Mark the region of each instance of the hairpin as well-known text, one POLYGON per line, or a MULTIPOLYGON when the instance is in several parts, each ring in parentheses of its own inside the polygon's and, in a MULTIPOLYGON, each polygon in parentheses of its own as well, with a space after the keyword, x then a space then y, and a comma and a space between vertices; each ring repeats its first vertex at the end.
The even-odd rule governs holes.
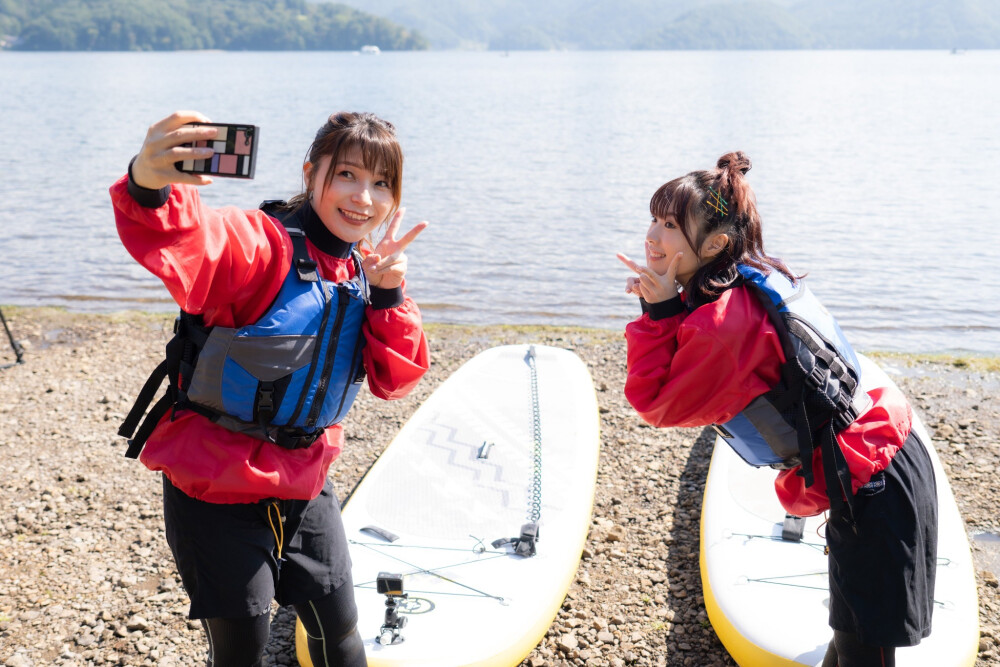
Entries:
POLYGON ((709 186, 709 189, 712 195, 706 201, 707 205, 713 209, 718 215, 721 220, 728 215, 728 203, 722 196, 720 192, 709 186))

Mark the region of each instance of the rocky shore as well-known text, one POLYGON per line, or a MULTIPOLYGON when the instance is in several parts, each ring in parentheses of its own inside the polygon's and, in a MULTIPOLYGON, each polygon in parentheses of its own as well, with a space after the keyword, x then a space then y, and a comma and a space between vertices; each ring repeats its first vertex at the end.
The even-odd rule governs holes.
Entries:
MULTIPOLYGON (((84 315, 51 309, 7 309, 3 308, 16 338, 25 342, 25 362, 0 371, 0 662, 8 667, 108 665, 154 665, 172 667, 204 664, 205 641, 199 624, 186 619, 187 603, 163 536, 159 477, 123 456, 124 444, 115 433, 137 390, 159 360, 173 317, 147 314, 84 315)), ((602 448, 592 527, 575 582, 547 635, 522 664, 534 667, 562 665, 678 665, 702 667, 734 664, 713 632, 704 608, 698 565, 698 535, 702 493, 713 440, 706 430, 650 429, 637 418, 622 396, 625 350, 621 332, 577 329, 428 326, 433 368, 412 395, 396 403, 380 401, 363 392, 346 423, 346 449, 331 472, 343 498, 413 411, 448 374, 479 351, 497 344, 534 342, 571 348, 586 362, 593 377, 601 412, 602 448)), ((1000 666, 1000 537, 1000 483, 1000 362, 988 359, 931 359, 872 355, 893 374, 932 432, 972 540, 980 602, 981 641, 977 667, 1000 666)), ((296 665, 293 643, 294 615, 276 606, 266 665, 296 665)), ((0 338, 0 366, 14 361, 6 339, 0 338)))

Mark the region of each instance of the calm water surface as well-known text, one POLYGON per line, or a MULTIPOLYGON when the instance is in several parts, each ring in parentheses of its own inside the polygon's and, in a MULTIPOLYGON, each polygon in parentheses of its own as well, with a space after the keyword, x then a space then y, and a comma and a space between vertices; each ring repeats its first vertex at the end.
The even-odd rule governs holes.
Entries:
POLYGON ((300 165, 312 134, 332 110, 371 110, 396 123, 407 158, 403 195, 409 222, 427 219, 433 224, 411 247, 408 285, 428 321, 468 323, 551 323, 620 329, 639 309, 623 291, 628 272, 613 256, 619 250, 641 258, 650 195, 661 183, 693 169, 711 167, 720 154, 740 147, 755 161, 750 176, 764 218, 767 249, 803 273, 861 349, 1000 353, 1000 205, 996 155, 1000 155, 1000 87, 985 83, 1000 80, 1000 52, 943 52, 719 52, 387 53, 374 57, 345 53, 0 53, 0 250, 0 304, 61 305, 78 311, 174 310, 165 289, 125 254, 116 235, 107 190, 140 146, 147 126, 175 109, 198 109, 216 121, 258 124, 261 132, 255 181, 222 181, 201 191, 208 204, 254 207, 263 199, 287 197, 301 188, 300 165))

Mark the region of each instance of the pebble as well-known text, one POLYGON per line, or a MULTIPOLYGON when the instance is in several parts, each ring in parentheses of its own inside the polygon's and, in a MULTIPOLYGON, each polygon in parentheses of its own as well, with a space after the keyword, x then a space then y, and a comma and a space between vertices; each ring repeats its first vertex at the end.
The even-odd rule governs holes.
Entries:
POLYGON ((572 634, 563 634, 557 642, 557 648, 564 653, 568 653, 578 648, 579 642, 576 636, 572 634))
MULTIPOLYGON (((80 315, 52 309, 3 309, 14 335, 29 342, 26 363, 0 371, 0 497, 0 507, 8 508, 0 521, 0 666, 15 667, 86 665, 180 667, 205 663, 207 644, 199 622, 187 620, 187 601, 163 534, 159 476, 123 456, 124 446, 114 431, 149 372, 159 362, 173 315, 80 315)), ((413 411, 452 369, 489 346, 529 341, 573 348, 587 364, 600 392, 602 446, 591 530, 576 579, 551 629, 522 663, 522 667, 561 667, 569 665, 733 667, 733 663, 707 622, 698 566, 698 521, 712 444, 700 429, 650 429, 634 413, 623 396, 625 349, 621 331, 447 326, 428 327, 433 367, 412 395, 398 401, 379 401, 363 390, 345 424, 348 444, 330 472, 343 498, 413 411)), ((906 394, 926 396, 920 410, 938 438, 939 453, 970 532, 1000 532, 997 435, 1000 431, 1000 375, 941 362, 921 363, 921 372, 896 376, 906 394)), ((994 571, 985 559, 977 565, 982 640, 977 667, 1000 667, 996 637, 1000 637, 1000 592, 994 571)), ((265 667, 295 665, 293 610, 274 606, 265 667)))

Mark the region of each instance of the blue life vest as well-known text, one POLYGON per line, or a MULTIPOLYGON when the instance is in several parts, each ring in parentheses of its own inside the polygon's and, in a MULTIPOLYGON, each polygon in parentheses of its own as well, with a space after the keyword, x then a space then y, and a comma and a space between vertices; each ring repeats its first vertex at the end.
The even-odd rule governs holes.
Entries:
MULTIPOLYGON (((850 473, 835 437, 869 408, 872 402, 861 386, 860 366, 856 355, 837 322, 801 280, 794 283, 776 269, 766 275, 756 268, 742 264, 737 266, 743 281, 738 282, 756 294, 776 328, 786 357, 780 382, 769 391, 753 400, 737 415, 725 423, 712 425, 726 442, 750 465, 786 469, 801 465, 800 473, 809 487, 812 483, 812 453, 817 446, 823 448, 824 467, 829 491, 839 488, 851 499, 850 473)), ((832 493, 832 507, 842 504, 840 494, 832 493)))
POLYGON ((370 292, 357 250, 351 248, 356 277, 338 284, 320 278, 316 263, 308 256, 299 211, 279 217, 293 241, 293 263, 272 305, 256 323, 236 328, 202 326, 200 317, 182 311, 176 322, 174 339, 167 345, 167 358, 154 373, 118 433, 130 438, 151 398, 148 388, 155 381, 154 392, 165 375, 171 379, 167 394, 155 405, 125 454, 134 458, 167 409, 191 409, 209 417, 222 427, 289 448, 309 447, 326 428, 342 420, 351 407, 365 377, 362 356, 365 339, 361 331, 370 292))

